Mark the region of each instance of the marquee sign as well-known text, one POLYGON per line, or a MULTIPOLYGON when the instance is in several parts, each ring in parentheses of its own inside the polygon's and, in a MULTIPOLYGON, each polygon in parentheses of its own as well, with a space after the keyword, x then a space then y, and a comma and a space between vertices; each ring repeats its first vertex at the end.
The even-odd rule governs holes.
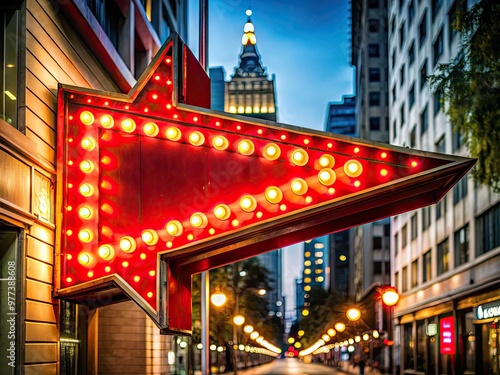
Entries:
POLYGON ((191 332, 191 275, 284 246, 436 202, 473 166, 474 160, 453 156, 427 153, 209 110, 210 86, 208 78, 194 56, 174 34, 165 44, 131 92, 126 95, 65 86, 59 88, 58 144, 60 223, 60 258, 56 273, 58 297, 97 307, 131 298, 144 309, 164 332, 191 332))

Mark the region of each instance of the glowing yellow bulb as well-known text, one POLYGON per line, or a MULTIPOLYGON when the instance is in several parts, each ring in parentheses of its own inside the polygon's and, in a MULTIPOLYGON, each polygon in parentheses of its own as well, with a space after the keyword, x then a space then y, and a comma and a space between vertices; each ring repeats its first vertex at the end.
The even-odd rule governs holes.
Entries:
POLYGON ((218 219, 223 220, 227 220, 229 217, 231 213, 230 209, 227 205, 223 204, 218 204, 214 209, 214 214, 218 219))
POLYGON ((122 264, 123 267, 126 268, 129 266, 129 262, 127 261, 123 261, 122 264))
POLYGON ((269 202, 275 204, 279 203, 282 199, 283 198, 283 194, 281 190, 277 187, 273 186, 266 188, 265 196, 268 201, 269 202))
POLYGON ((213 139, 212 143, 215 149, 220 150, 225 150, 228 146, 229 144, 227 139, 223 136, 217 136, 213 139))
POLYGON ((135 239, 129 236, 125 236, 123 237, 122 237, 119 243, 120 249, 125 252, 128 253, 132 253, 136 248, 136 243, 135 239))
POLYGON ((250 155, 254 152, 255 148, 254 143, 249 140, 243 140, 239 142, 238 147, 238 151, 243 155, 250 155))
POLYGON ((334 326, 335 330, 338 332, 343 332, 345 329, 346 328, 345 324, 341 322, 337 322, 334 326))
POLYGON ((101 116, 100 121, 101 126, 108 129, 113 127, 114 125, 114 121, 113 117, 108 114, 105 114, 101 116))
POLYGON ((93 162, 89 160, 83 160, 80 164, 80 169, 82 172, 87 174, 92 172, 93 171, 95 167, 93 162))
POLYGON ((91 219, 92 215, 93 217, 93 212, 91 208, 86 206, 83 206, 79 208, 78 214, 80 218, 87 220, 91 219))
POLYGON ((176 220, 171 220, 173 221, 168 222, 166 226, 167 233, 172 236, 175 237, 182 235, 183 229, 183 228, 180 222, 176 220))
POLYGON ((207 219, 206 215, 200 212, 196 212, 198 213, 194 213, 190 218, 190 224, 195 228, 201 228, 199 229, 205 228, 208 223, 208 219, 207 219))
POLYGON ((333 168, 333 167, 335 164, 335 160, 333 156, 332 155, 324 154, 326 155, 322 155, 319 160, 319 165, 323 168, 333 168))
POLYGON ((257 201, 256 200, 253 196, 248 195, 244 195, 240 200, 240 206, 243 211, 248 212, 252 212, 256 209, 257 205, 257 201))
POLYGON ((380 175, 385 177, 386 175, 387 177, 388 173, 387 169, 381 169, 380 171, 380 175))
POLYGON ((239 221, 237 219, 233 219, 231 223, 233 227, 237 227, 239 225, 239 221))
POLYGON ((78 256, 78 260, 80 264, 84 265, 88 265, 90 264, 92 259, 90 255, 86 253, 80 253, 78 256))
POLYGON ((197 131, 193 131, 189 136, 189 141, 192 145, 196 146, 200 146, 204 143, 205 139, 204 135, 201 132, 197 131))
POLYGON ((121 125, 122 128, 125 132, 130 133, 132 132, 136 129, 136 125, 135 121, 129 118, 122 120, 121 125))
POLYGON ((178 128, 174 127, 169 127, 166 132, 166 136, 169 140, 174 141, 178 141, 181 137, 181 132, 178 128))
POLYGON ((85 243, 89 243, 92 239, 93 238, 92 234, 89 230, 85 229, 79 232, 78 237, 80 240, 81 241, 85 243))
POLYGON ((357 177, 362 174, 363 168, 360 162, 356 160, 352 159, 348 161, 347 161, 344 166, 344 171, 347 176, 352 177, 357 177))
POLYGON ((336 335, 336 331, 332 328, 331 328, 327 330, 327 332, 330 337, 334 337, 336 335))
POLYGON ((151 270, 147 273, 152 277, 154 277, 156 273, 156 271, 155 270, 151 270))
POLYGON ((361 183, 359 180, 357 180, 354 182, 354 186, 357 188, 360 187, 361 183))
POLYGON ((281 150, 279 146, 276 144, 272 143, 265 145, 263 153, 264 157, 268 160, 275 160, 279 158, 281 154, 281 150))
POLYGON ((81 143, 81 147, 86 150, 89 151, 93 150, 95 148, 96 144, 95 140, 91 137, 86 137, 82 139, 81 143))
POLYGON ((418 166, 418 162, 416 161, 411 161, 411 167, 417 167, 418 166))
POLYGON ((381 158, 383 159, 387 158, 387 153, 386 152, 382 152, 381 154, 381 158))
POLYGON ((295 178, 291 183, 291 188, 294 193, 298 195, 303 195, 307 192, 308 188, 307 182, 304 179, 300 178, 295 178))
POLYGON ((159 134, 159 127, 155 123, 149 122, 143 126, 144 133, 149 136, 154 137, 159 134))
POLYGON ((329 186, 333 184, 336 180, 336 176, 335 172, 331 169, 327 168, 323 168, 318 174, 318 179, 321 184, 325 186, 329 186))
POLYGON ((295 165, 299 166, 303 166, 307 164, 309 157, 306 151, 302 149, 297 149, 292 152, 291 158, 291 162, 295 165))
POLYGON ((115 253, 114 248, 110 245, 103 245, 99 247, 98 251, 98 255, 103 259, 108 261, 113 259, 115 255, 115 253))
POLYGON ((83 124, 88 126, 93 124, 94 120, 94 116, 91 112, 87 111, 83 111, 80 115, 80 119, 83 124))
POLYGON ((156 244, 158 242, 159 238, 157 232, 151 229, 147 229, 149 230, 144 230, 141 235, 142 240, 148 245, 152 246, 156 244))
POLYGON ((83 183, 85 184, 80 185, 79 190, 81 195, 82 195, 85 197, 89 197, 93 195, 94 191, 94 190, 93 186, 87 183, 83 183))

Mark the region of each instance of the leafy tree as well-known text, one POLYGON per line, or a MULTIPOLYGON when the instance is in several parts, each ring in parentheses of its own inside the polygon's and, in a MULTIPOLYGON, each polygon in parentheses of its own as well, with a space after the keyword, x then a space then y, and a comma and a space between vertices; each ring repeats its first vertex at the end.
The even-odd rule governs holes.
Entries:
POLYGON ((469 148, 471 156, 479 160, 472 173, 476 181, 491 186, 496 192, 500 192, 500 36, 500 2, 496 0, 481 0, 468 10, 462 11, 465 7, 466 1, 457 0, 458 6, 454 24, 455 29, 460 32, 460 43, 458 55, 448 63, 439 65, 434 75, 429 77, 430 86, 436 93, 440 93, 445 104, 445 110, 455 128, 454 130, 462 134, 469 148))

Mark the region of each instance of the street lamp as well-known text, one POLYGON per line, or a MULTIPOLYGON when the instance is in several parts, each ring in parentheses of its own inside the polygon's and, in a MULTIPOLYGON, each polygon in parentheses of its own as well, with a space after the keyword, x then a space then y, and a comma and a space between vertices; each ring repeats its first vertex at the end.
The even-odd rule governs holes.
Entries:
POLYGON ((361 314, 360 310, 354 307, 350 307, 346 312, 346 315, 349 320, 354 322, 359 320, 361 316, 361 314))
POLYGON ((225 294, 219 290, 216 290, 211 296, 211 301, 214 306, 219 307, 225 304, 227 300, 227 298, 225 294))
POLYGON ((393 337, 392 333, 393 327, 392 328, 393 312, 393 308, 398 302, 400 297, 398 292, 396 288, 391 286, 387 286, 381 290, 381 298, 382 302, 387 308, 387 349, 386 353, 388 357, 387 359, 388 369, 390 374, 394 373, 393 364, 394 366, 393 357, 389 352, 389 348, 392 344, 393 337))

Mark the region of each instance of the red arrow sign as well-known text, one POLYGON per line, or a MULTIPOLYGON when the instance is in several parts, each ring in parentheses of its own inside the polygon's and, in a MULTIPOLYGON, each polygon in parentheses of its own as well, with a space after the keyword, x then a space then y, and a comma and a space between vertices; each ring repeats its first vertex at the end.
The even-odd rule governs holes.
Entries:
POLYGON ((192 274, 303 240, 436 202, 475 162, 469 159, 426 153, 258 120, 208 110, 209 81, 189 50, 173 35, 128 95, 113 94, 64 86, 59 89, 59 159, 62 224, 60 228, 61 250, 58 296, 80 302, 106 304, 132 297, 164 330, 183 332, 191 329, 190 302, 190 278, 192 274), (165 279, 169 289, 159 287, 165 279))

